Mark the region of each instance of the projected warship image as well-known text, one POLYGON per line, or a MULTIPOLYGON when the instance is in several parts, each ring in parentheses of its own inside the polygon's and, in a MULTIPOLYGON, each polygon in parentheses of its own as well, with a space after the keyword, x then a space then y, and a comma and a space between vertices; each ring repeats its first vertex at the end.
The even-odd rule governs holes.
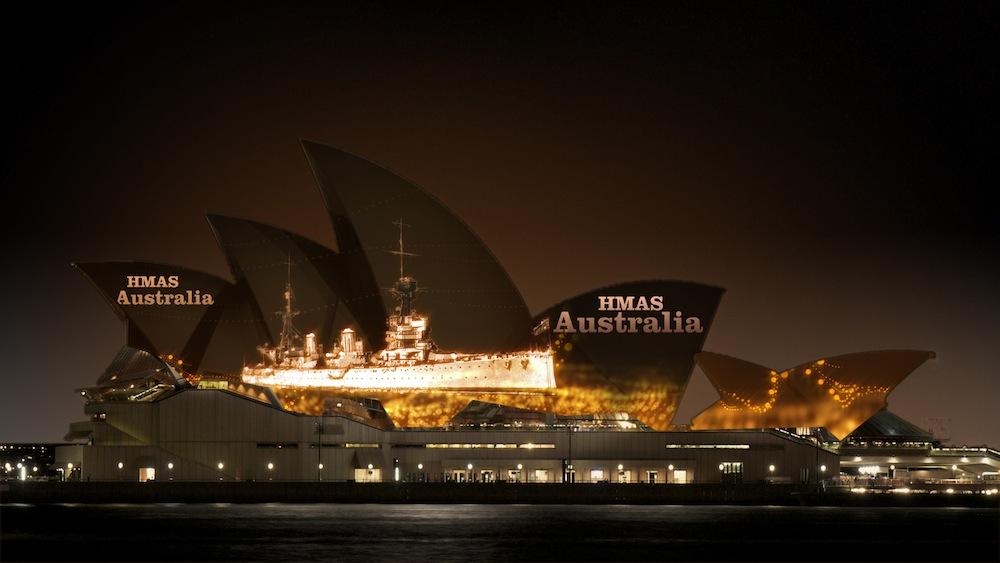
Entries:
POLYGON ((255 366, 242 368, 242 382, 271 387, 398 391, 436 390, 542 392, 556 388, 552 349, 496 354, 471 354, 439 351, 430 336, 430 319, 413 308, 419 291, 417 280, 404 274, 404 257, 416 254, 404 252, 403 235, 404 222, 394 222, 399 228, 398 250, 390 252, 399 256, 399 278, 390 290, 397 303, 394 314, 389 316, 384 349, 375 353, 366 353, 364 343, 350 327, 342 329, 337 343, 327 352, 312 332, 302 335, 292 320, 299 315, 293 304, 294 294, 290 279, 286 283, 283 295, 282 328, 277 346, 258 346, 263 361, 255 366))

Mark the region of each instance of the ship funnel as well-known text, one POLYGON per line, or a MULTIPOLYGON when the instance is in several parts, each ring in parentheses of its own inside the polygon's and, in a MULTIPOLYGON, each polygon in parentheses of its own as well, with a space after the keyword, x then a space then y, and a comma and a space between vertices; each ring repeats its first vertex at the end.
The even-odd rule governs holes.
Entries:
POLYGON ((355 354, 355 334, 353 330, 349 328, 346 328, 341 331, 340 346, 345 355, 349 357, 355 354))

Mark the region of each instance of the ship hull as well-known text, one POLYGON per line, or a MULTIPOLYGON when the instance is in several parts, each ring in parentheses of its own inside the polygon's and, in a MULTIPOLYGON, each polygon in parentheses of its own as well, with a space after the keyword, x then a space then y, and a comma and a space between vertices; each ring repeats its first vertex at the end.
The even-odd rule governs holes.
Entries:
POLYGON ((394 366, 340 368, 315 368, 307 369, 287 368, 244 371, 242 378, 244 382, 273 387, 355 390, 411 391, 529 391, 534 392, 556 389, 552 355, 547 353, 530 353, 504 356, 494 356, 456 361, 394 366))

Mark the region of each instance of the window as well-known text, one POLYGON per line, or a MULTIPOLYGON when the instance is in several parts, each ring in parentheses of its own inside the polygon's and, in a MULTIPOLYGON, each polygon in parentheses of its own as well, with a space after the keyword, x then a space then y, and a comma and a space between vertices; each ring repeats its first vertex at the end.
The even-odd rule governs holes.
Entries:
POLYGON ((721 464, 722 468, 722 473, 725 474, 743 473, 743 462, 724 462, 721 464))
POLYGON ((605 481, 605 473, 603 469, 590 469, 590 481, 594 482, 605 481))

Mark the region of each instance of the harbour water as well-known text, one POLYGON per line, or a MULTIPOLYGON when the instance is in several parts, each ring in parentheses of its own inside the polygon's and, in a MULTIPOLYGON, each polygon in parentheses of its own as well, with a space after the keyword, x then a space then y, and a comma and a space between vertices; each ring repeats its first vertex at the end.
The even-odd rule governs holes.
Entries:
POLYGON ((0 561, 35 560, 227 560, 232 561, 325 560, 773 560, 997 560, 1000 555, 1000 510, 985 508, 791 507, 764 506, 488 505, 284 504, 23 505, 0 505, 0 561))

